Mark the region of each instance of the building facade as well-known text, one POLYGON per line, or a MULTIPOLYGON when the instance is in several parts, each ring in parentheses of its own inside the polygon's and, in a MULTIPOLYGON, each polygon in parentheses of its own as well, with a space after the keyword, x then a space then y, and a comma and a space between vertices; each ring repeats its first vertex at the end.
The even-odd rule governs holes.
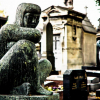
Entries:
MULTIPOLYGON (((42 23, 46 23, 50 22, 52 24, 53 28, 53 51, 55 59, 55 70, 57 71, 61 71, 61 73, 63 73, 68 69, 81 69, 81 66, 85 65, 95 65, 96 63, 96 31, 86 15, 82 13, 75 11, 66 7, 56 6, 51 6, 46 9, 42 11, 42 17, 44 22, 42 23)), ((42 43, 44 43, 43 41, 42 39, 42 43)))

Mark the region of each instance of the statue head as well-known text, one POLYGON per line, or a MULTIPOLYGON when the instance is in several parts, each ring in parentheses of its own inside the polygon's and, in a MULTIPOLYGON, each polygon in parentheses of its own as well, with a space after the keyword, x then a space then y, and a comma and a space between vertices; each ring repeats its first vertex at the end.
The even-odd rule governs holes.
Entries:
POLYGON ((19 5, 17 9, 16 14, 15 24, 16 24, 22 27, 34 28, 38 25, 41 12, 41 9, 38 5, 29 3, 23 3, 19 5))

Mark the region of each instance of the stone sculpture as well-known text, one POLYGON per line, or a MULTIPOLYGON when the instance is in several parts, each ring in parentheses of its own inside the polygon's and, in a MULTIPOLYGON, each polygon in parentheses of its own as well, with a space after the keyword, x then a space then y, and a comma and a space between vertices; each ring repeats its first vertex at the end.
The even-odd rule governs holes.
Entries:
POLYGON ((64 0, 64 3, 66 6, 71 5, 73 4, 73 0, 64 0))
POLYGON ((37 43, 39 42, 41 38, 41 34, 39 30, 36 29, 36 27, 39 21, 40 13, 41 15, 41 10, 39 6, 35 4, 27 3, 23 3, 19 5, 16 12, 16 18, 14 24, 7 24, 2 27, 0 31, 0 72, 0 94, 26 94, 24 95, 32 94, 36 94, 51 95, 52 93, 52 92, 45 90, 41 85, 49 74, 52 68, 52 67, 51 63, 47 60, 46 59, 38 61, 37 53, 36 52, 35 43, 37 43))

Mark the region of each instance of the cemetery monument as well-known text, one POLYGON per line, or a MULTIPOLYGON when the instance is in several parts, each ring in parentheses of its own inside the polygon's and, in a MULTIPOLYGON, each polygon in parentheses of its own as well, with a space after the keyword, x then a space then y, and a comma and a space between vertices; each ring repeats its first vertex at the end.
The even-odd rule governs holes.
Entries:
POLYGON ((85 70, 66 70, 64 74, 63 75, 63 88, 64 86, 63 93, 63 100, 88 100, 87 97, 87 76, 85 70))
MULTIPOLYGON (((41 9, 38 5, 29 3, 23 3, 19 5, 16 12, 16 18, 14 24, 7 24, 2 27, 0 31, 0 73, 0 94, 4 94, 23 95, 32 95, 36 94, 41 95, 52 95, 53 93, 44 89, 41 85, 49 74, 52 68, 51 62, 46 59, 43 59, 39 61, 38 62, 38 57, 36 51, 35 43, 37 43, 40 41, 41 37, 41 33, 36 28, 37 24, 38 26, 39 18, 41 13, 41 9)), ((58 98, 59 96, 58 94, 54 97, 58 98)), ((37 100, 35 99, 37 98, 33 99, 31 100, 37 100)), ((8 100, 10 99, 5 99, 8 100)), ((54 99, 49 99, 52 100, 54 99)), ((4 98, 3 100, 5 100, 4 98)), ((58 100, 57 98, 56 100, 58 100)))

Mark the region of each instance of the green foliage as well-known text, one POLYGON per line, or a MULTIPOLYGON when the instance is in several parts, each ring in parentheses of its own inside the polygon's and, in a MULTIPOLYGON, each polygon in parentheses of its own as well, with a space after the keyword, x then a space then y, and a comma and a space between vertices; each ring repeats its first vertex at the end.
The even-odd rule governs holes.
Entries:
POLYGON ((100 0, 95 0, 97 6, 100 6, 100 0))

